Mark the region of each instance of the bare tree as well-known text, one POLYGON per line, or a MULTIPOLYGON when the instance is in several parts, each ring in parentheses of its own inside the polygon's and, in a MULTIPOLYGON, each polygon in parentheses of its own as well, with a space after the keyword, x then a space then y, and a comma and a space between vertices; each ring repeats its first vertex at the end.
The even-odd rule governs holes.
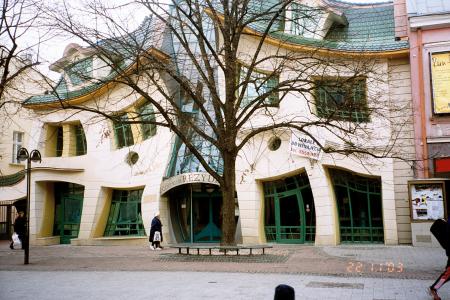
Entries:
MULTIPOLYGON (((155 108, 150 117, 137 112, 135 118, 121 119, 124 123, 149 123, 170 128, 178 138, 175 147, 176 151, 182 151, 219 182, 223 198, 222 211, 222 244, 227 245, 235 244, 235 229, 236 158, 250 142, 267 132, 278 133, 283 130, 294 130, 312 139, 324 153, 336 153, 363 159, 368 156, 379 158, 395 156, 394 147, 396 132, 389 130, 381 132, 377 126, 390 127, 392 108, 385 96, 387 78, 377 55, 361 55, 357 53, 334 55, 318 29, 321 18, 331 9, 324 7, 314 8, 298 5, 292 0, 270 1, 253 0, 227 1, 196 0, 172 1, 170 5, 151 0, 140 0, 117 7, 107 7, 99 1, 90 2, 78 10, 66 4, 48 11, 49 19, 55 20, 54 26, 83 40, 111 71, 107 76, 100 77, 80 72, 76 75, 84 81, 101 86, 107 84, 119 84, 132 95, 138 95, 155 108), (137 30, 131 31, 115 17, 114 12, 132 4, 147 10, 149 16, 137 30), (283 34, 287 27, 304 36, 312 36, 307 47, 295 48, 296 34, 283 34), (85 21, 96 19, 96 26, 88 26, 85 21), (359 95, 355 94, 355 86, 360 85, 359 95)), ((55 101, 47 107, 89 111, 118 122, 117 114, 112 105, 101 105, 95 101, 74 104, 67 100, 65 91, 55 86, 53 93, 55 101)), ((341 18, 341 23, 345 26, 345 18, 341 18)))
POLYGON ((39 3, 36 1, 20 0, 4 0, 1 7, 0 16, 0 109, 8 102, 14 101, 14 97, 6 94, 11 94, 18 90, 17 81, 30 69, 39 64, 36 59, 39 43, 42 41, 38 39, 29 39, 30 32, 37 29, 39 16, 39 3))

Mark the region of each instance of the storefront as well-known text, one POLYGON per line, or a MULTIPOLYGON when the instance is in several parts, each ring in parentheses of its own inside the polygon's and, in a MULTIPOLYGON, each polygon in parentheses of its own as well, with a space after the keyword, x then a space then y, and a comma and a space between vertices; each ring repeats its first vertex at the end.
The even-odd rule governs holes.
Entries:
POLYGON ((264 191, 264 225, 267 242, 302 244, 315 241, 315 212, 314 201, 308 178, 305 172, 297 175, 280 180, 265 182, 263 183, 264 191))
POLYGON ((328 169, 333 186, 338 212, 340 236, 341 243, 384 243, 384 234, 382 213, 381 178, 372 178, 360 176, 343 170, 335 169, 328 169))

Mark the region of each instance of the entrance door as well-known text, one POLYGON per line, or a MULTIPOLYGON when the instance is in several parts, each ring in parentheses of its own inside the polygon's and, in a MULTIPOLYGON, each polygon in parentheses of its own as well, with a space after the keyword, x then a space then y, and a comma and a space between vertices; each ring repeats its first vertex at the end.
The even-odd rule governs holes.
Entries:
POLYGON ((221 197, 213 194, 201 193, 193 193, 192 197, 193 215, 193 242, 219 242, 222 234, 220 229, 221 225, 220 219, 221 197))
POLYGON ((305 239, 305 215, 302 198, 300 193, 295 192, 291 193, 283 193, 275 197, 276 207, 276 211, 277 241, 284 243, 304 243, 305 239))
POLYGON ((56 207, 58 220, 56 220, 58 233, 56 233, 60 235, 60 244, 70 244, 70 239, 79 237, 78 236, 81 218, 83 199, 82 195, 62 195, 61 199, 61 203, 56 207))

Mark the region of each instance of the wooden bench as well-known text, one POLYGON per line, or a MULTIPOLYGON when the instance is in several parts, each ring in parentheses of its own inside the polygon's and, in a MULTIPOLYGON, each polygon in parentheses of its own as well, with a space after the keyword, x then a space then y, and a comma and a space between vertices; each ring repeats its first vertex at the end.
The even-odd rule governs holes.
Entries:
POLYGON ((200 250, 209 250, 209 255, 212 255, 212 250, 218 250, 224 253, 225 257, 227 255, 227 251, 236 251, 236 255, 239 255, 239 250, 249 250, 249 255, 253 255, 253 250, 262 250, 262 255, 266 254, 265 253, 265 249, 274 247, 270 245, 242 245, 230 246, 208 245, 204 245, 182 244, 169 245, 169 247, 178 249, 178 254, 183 254, 181 249, 186 249, 186 255, 190 255, 190 250, 197 250, 197 255, 200 255, 200 250))

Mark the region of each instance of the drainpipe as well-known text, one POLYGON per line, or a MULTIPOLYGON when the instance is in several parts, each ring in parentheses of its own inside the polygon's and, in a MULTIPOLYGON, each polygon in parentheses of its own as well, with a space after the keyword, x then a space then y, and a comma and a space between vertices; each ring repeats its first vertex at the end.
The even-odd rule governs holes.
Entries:
POLYGON ((421 133, 422 153, 422 157, 424 173, 424 178, 429 178, 429 167, 428 154, 427 143, 426 122, 425 99, 424 80, 423 69, 423 60, 422 29, 418 27, 417 34, 418 53, 419 83, 419 98, 420 102, 421 124, 421 133))

